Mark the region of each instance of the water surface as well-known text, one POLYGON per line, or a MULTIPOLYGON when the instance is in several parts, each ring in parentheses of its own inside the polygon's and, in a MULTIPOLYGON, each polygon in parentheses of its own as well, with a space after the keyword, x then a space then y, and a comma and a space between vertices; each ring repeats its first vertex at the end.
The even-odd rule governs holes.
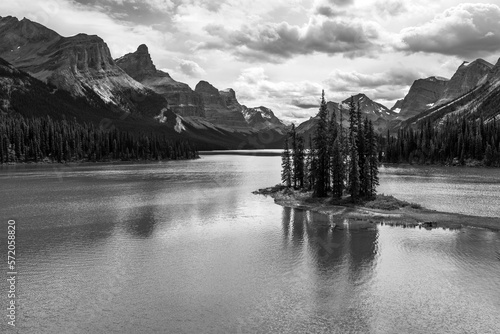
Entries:
MULTIPOLYGON (((17 221, 19 312, 17 331, 23 333, 374 333, 500 333, 500 234, 481 229, 445 230, 407 229, 383 226, 363 231, 332 231, 319 225, 329 217, 275 205, 271 199, 250 194, 257 188, 276 184, 280 176, 280 158, 267 156, 207 155, 198 160, 160 163, 70 166, 6 166, 0 171, 0 217, 17 221)), ((423 169, 387 167, 381 170, 381 191, 434 208, 448 211, 500 216, 498 209, 500 177, 486 169, 423 169)), ((5 229, 1 230, 1 247, 5 249, 5 229)))

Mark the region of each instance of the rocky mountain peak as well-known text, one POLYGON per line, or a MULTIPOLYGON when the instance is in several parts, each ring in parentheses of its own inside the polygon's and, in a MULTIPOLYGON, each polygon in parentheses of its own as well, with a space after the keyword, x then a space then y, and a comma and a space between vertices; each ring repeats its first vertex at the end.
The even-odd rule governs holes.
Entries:
POLYGON ((195 88, 195 92, 206 95, 211 95, 218 96, 220 95, 219 90, 209 83, 209 82, 202 80, 197 84, 195 88))
MULTIPOLYGON (((31 47, 36 43, 36 49, 45 48, 50 44, 62 38, 62 37, 54 31, 42 25, 25 18, 20 21, 16 17, 9 16, 5 17, 0 17, 0 36, 3 36, 0 45, 0 55, 6 52, 13 53, 10 55, 3 55, 9 62, 19 57, 19 49, 22 48, 31 47)), ((27 51, 23 49, 23 53, 27 51)))
MULTIPOLYGON (((115 60, 116 64, 121 68, 129 75, 137 81, 142 82, 146 78, 150 76, 154 76, 157 74, 157 70, 150 56, 148 48, 145 44, 141 44, 135 52, 129 53, 115 60)), ((168 76, 168 73, 161 72, 166 76, 168 76)))
POLYGON ((403 101, 401 107, 401 111, 399 114, 399 118, 406 119, 412 117, 420 112, 433 107, 442 96, 448 82, 448 79, 441 77, 432 76, 430 77, 415 80, 403 101))
POLYGON ((203 102, 201 96, 193 91, 187 84, 176 81, 167 73, 157 69, 152 60, 148 48, 145 44, 140 44, 135 52, 129 53, 115 60, 117 65, 133 78, 162 96, 167 99, 169 107, 173 112, 182 116, 204 116, 203 102))
POLYGON ((478 59, 471 62, 464 61, 459 67, 447 84, 442 96, 436 104, 436 105, 440 105, 450 101, 467 93, 486 80, 486 76, 494 66, 482 59, 478 59))
POLYGON ((136 51, 137 54, 148 54, 149 56, 149 51, 147 45, 143 44, 142 44, 140 45, 139 45, 136 51))
MULTIPOLYGON (((385 119, 390 118, 394 115, 387 107, 379 103, 374 101, 364 94, 362 92, 352 96, 355 105, 359 105, 363 117, 367 117, 374 121, 378 118, 381 117, 385 119)), ((345 105, 349 105, 351 98, 348 98, 341 102, 345 105)))
POLYGON ((288 127, 280 120, 275 116, 272 110, 266 107, 262 106, 257 107, 253 108, 248 108, 244 106, 241 111, 244 117, 246 122, 251 126, 256 129, 263 130, 265 129, 270 130, 274 130, 282 134, 286 133, 288 127))
POLYGON ((227 88, 229 89, 221 90, 220 93, 228 97, 236 100, 236 95, 235 91, 231 88, 227 88))
POLYGON ((219 91, 219 93, 223 98, 227 106, 230 107, 232 106, 241 108, 241 106, 237 99, 236 100, 236 95, 235 91, 231 88, 227 88, 229 89, 219 91))

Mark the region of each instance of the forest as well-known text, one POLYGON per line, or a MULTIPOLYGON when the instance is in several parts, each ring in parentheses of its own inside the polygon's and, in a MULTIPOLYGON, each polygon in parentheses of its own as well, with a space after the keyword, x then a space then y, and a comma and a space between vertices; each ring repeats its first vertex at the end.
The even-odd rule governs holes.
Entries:
POLYGON ((495 118, 491 118, 486 123, 482 116, 476 120, 470 120, 465 117, 455 118, 449 118, 437 128, 433 126, 430 120, 420 123, 417 129, 410 128, 400 129, 395 137, 387 133, 385 147, 381 151, 383 161, 393 163, 439 164, 448 165, 471 165, 500 166, 500 144, 499 125, 495 118))
POLYGON ((196 148, 190 142, 178 140, 173 141, 160 134, 154 133, 132 133, 116 129, 108 130, 98 127, 91 123, 79 123, 75 120, 71 121, 63 120, 54 120, 50 116, 42 117, 31 117, 27 118, 19 114, 15 115, 0 114, 0 163, 23 162, 68 162, 124 160, 161 160, 192 159, 198 156, 196 148))

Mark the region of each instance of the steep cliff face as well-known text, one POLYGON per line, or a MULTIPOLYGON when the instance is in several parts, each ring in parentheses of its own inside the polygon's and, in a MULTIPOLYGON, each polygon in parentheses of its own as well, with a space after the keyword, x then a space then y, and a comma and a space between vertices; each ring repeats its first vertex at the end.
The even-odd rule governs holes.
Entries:
POLYGON ((406 119, 414 116, 423 111, 433 107, 443 94, 444 91, 449 80, 444 78, 432 76, 428 78, 416 80, 412 85, 408 93, 405 97, 402 103, 400 112, 398 116, 402 119, 406 119))
POLYGON ((131 112, 149 116, 158 115, 167 105, 165 100, 132 78, 116 65, 105 42, 97 36, 81 34, 70 37, 63 37, 43 26, 25 19, 19 21, 15 18, 0 18, 0 45, 8 45, 2 48, 0 55, 15 66, 37 78, 60 89, 66 90, 76 97, 86 97, 90 99, 96 96, 109 105, 115 107, 117 111, 131 112))
POLYGON ((167 99, 169 104, 169 108, 174 112, 182 116, 205 116, 203 101, 200 95, 192 90, 187 84, 176 81, 167 73, 157 69, 152 60, 146 45, 141 44, 135 52, 127 54, 115 60, 116 64, 125 71, 128 75, 167 99))
POLYGON ((230 89, 224 91, 220 91, 212 85, 206 81, 200 81, 195 88, 195 92, 201 95, 205 109, 205 115, 208 120, 218 126, 224 126, 231 130, 244 131, 251 131, 251 129, 247 123, 242 113, 243 107, 239 103, 236 98, 234 90, 230 89))
POLYGON ((470 63, 464 62, 458 69, 447 84, 442 96, 436 104, 437 105, 441 105, 469 92, 485 81, 486 77, 493 67, 493 65, 482 59, 478 59, 470 63))

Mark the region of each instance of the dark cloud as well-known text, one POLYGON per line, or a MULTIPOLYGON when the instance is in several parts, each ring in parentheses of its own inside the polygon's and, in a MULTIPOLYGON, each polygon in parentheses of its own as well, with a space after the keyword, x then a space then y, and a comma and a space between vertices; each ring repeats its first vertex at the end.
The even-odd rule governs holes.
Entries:
POLYGON ((337 17, 342 15, 345 14, 345 11, 336 9, 329 6, 318 6, 320 7, 316 7, 315 12, 317 14, 325 16, 330 18, 333 17, 337 17))
POLYGON ((437 16, 431 21, 421 26, 408 28, 402 30, 401 35, 402 45, 397 46, 397 49, 409 52, 419 52, 434 53, 458 56, 468 58, 483 56, 487 53, 491 54, 500 51, 500 7, 493 4, 482 4, 461 4, 447 10, 443 13, 437 16))
POLYGON ((208 25, 205 30, 217 40, 200 44, 199 48, 210 49, 224 49, 232 52, 239 58, 249 61, 264 61, 281 62, 296 55, 304 55, 318 52, 330 55, 341 54, 346 57, 354 58, 365 55, 381 48, 376 42, 379 36, 378 26, 370 22, 355 20, 329 19, 331 20, 312 20, 305 28, 283 22, 278 24, 266 24, 258 27, 243 26, 239 30, 229 31, 221 25, 208 25))
POLYGON ((304 109, 318 108, 319 104, 319 102, 318 98, 309 97, 305 98, 301 98, 291 99, 290 104, 299 108, 304 109))
POLYGON ((145 24, 149 25, 154 24, 167 24, 171 27, 171 19, 170 15, 165 15, 166 12, 175 9, 175 4, 169 0, 162 1, 162 0, 155 1, 155 0, 142 1, 132 0, 73 0, 76 2, 89 8, 94 8, 102 12, 104 12, 112 18, 121 21, 132 22, 136 24, 145 24))
POLYGON ((353 4, 355 2, 352 0, 317 0, 314 5, 314 13, 318 15, 322 15, 331 18, 340 16, 345 14, 346 12, 345 8, 353 4))

